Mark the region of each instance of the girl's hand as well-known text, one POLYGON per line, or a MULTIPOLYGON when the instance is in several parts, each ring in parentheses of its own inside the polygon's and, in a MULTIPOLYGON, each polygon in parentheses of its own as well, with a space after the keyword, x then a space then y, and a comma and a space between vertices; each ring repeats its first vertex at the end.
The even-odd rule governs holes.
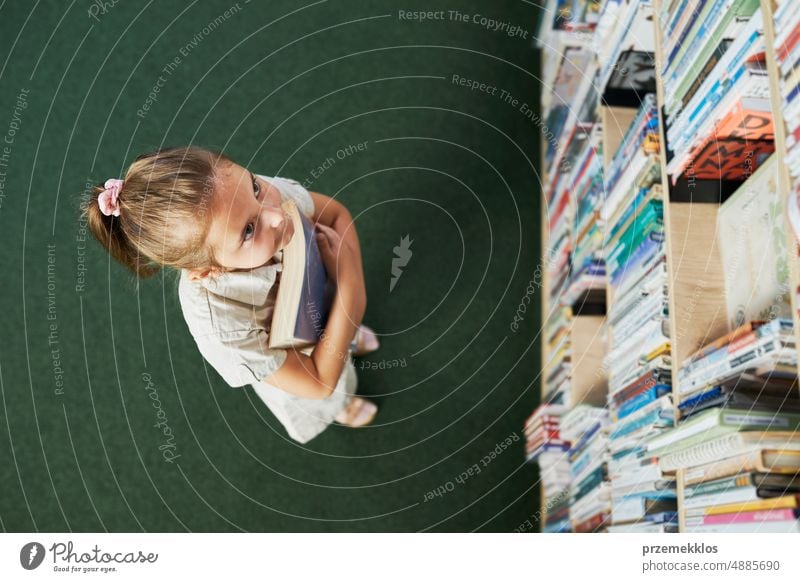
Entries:
POLYGON ((352 304, 348 310, 353 317, 362 318, 366 305, 366 291, 363 271, 359 254, 355 252, 345 239, 333 228, 317 223, 318 232, 317 239, 323 261, 329 276, 335 278, 337 285, 337 293, 344 293, 352 304))
POLYGON ((347 244, 344 240, 334 229, 317 222, 316 226, 317 232, 316 236, 321 256, 325 267, 329 275, 339 281, 352 269, 355 258, 351 248, 347 244))

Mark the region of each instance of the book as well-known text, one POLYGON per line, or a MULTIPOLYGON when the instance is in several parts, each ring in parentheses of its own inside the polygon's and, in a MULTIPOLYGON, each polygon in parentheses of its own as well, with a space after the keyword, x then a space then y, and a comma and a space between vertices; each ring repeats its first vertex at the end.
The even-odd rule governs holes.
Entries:
POLYGON ((760 499, 771 498, 800 493, 800 477, 796 475, 768 473, 746 472, 686 486, 684 492, 684 508, 689 509, 727 503, 745 502, 760 499))
POLYGON ((796 363, 796 353, 794 347, 793 323, 790 319, 776 318, 764 324, 751 324, 752 331, 740 334, 733 339, 731 334, 726 335, 727 343, 716 349, 708 351, 704 348, 700 357, 692 357, 684 363, 679 372, 681 394, 694 392, 707 386, 726 381, 741 373, 750 372, 769 376, 782 364, 792 365, 796 363))
POLYGON ((786 509, 778 510, 753 511, 714 515, 708 515, 697 518, 694 517, 686 519, 687 526, 703 525, 754 524, 759 524, 765 522, 779 522, 796 520, 800 515, 800 510, 786 509))
POLYGON ((686 524, 685 533, 753 533, 754 531, 758 533, 800 533, 800 522, 796 519, 792 518, 787 520, 777 521, 764 521, 756 523, 754 528, 754 522, 702 524, 686 524))
POLYGON ((748 502, 760 499, 756 488, 752 487, 736 487, 738 488, 724 490, 719 492, 693 496, 684 498, 683 507, 687 515, 702 514, 705 508, 719 504, 728 504, 748 502))
POLYGON ((800 498, 794 494, 788 496, 769 498, 737 503, 730 503, 710 506, 704 509, 704 515, 721 515, 725 514, 786 509, 797 509, 800 505, 800 498))
POLYGON ((675 512, 676 507, 675 498, 661 498, 651 499, 646 497, 634 496, 628 497, 616 497, 612 498, 612 520, 614 524, 618 524, 633 521, 638 521, 646 519, 653 522, 672 521, 669 517, 675 512))
POLYGON ((690 356, 682 365, 682 369, 689 369, 692 364, 705 358, 714 352, 726 346, 730 343, 750 333, 766 323, 765 321, 750 321, 743 323, 737 328, 711 342, 690 356))
POLYGON ((638 522, 639 523, 619 524, 610 525, 607 529, 608 533, 678 533, 679 530, 677 522, 667 523, 660 523, 638 522))
POLYGON ((760 449, 741 455, 722 459, 687 469, 685 475, 685 484, 688 485, 716 479, 750 471, 777 473, 793 475, 800 472, 800 451, 774 449, 760 449))
POLYGON ((746 454, 758 449, 781 448, 795 447, 800 451, 800 432, 782 431, 765 432, 760 430, 751 432, 739 432, 721 436, 715 439, 704 440, 693 446, 688 447, 676 452, 661 455, 659 462, 662 470, 669 472, 710 462, 719 459, 746 454))
POLYGON ((687 448, 700 442, 736 431, 757 430, 773 430, 796 431, 800 425, 800 414, 794 414, 775 412, 754 411, 747 409, 711 409, 683 423, 671 430, 650 440, 647 448, 652 451, 659 451, 661 457, 672 451, 687 448), (666 449, 670 446, 672 450, 666 449))
POLYGON ((584 521, 574 525, 573 530, 576 533, 593 533, 600 530, 607 525, 610 515, 607 513, 599 513, 584 521))
POLYGON ((314 228, 310 221, 298 211, 293 201, 288 200, 281 205, 294 225, 294 234, 283 250, 283 264, 273 314, 269 342, 269 348, 301 348, 316 343, 323 334, 335 292, 335 282, 329 279, 314 235, 314 228))

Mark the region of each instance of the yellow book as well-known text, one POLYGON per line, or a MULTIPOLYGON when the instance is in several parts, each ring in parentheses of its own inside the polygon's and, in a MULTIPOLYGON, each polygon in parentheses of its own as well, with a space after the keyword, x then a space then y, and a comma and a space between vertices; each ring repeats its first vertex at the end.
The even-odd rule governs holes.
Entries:
POLYGON ((715 515, 765 510, 792 509, 800 507, 797 496, 788 496, 773 498, 761 499, 747 502, 724 504, 705 508, 705 515, 715 515))
POLYGON ((670 342, 666 342, 655 349, 645 356, 646 361, 650 361, 661 355, 668 354, 670 353, 670 342))

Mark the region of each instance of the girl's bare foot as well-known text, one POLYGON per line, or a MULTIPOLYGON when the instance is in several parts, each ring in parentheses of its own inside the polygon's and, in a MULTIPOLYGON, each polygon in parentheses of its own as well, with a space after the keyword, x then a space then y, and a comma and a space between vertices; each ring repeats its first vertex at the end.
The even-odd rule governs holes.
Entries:
POLYGON ((376 335, 372 329, 364 325, 360 325, 356 334, 356 347, 353 353, 356 356, 362 356, 375 351, 381 346, 376 335))
POLYGON ((358 427, 365 426, 371 423, 376 415, 377 411, 377 405, 370 401, 360 397, 354 396, 346 407, 335 417, 335 421, 341 424, 352 427, 358 427))

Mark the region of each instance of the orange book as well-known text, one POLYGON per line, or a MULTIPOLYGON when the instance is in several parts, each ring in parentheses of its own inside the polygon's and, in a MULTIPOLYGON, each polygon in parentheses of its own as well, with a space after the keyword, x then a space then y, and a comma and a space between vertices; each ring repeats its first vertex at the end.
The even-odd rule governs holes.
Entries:
POLYGON ((774 151, 774 141, 757 141, 739 138, 715 138, 711 137, 699 150, 692 154, 693 160, 690 164, 691 174, 695 179, 723 180, 745 180, 756 171, 760 163, 774 151))
POLYGON ((774 141, 774 128, 772 115, 770 110, 765 111, 755 108, 747 108, 745 103, 740 100, 715 126, 715 132, 718 138, 737 138, 750 141, 774 141))
POLYGON ((673 179, 673 183, 677 182, 677 176, 683 175, 694 179, 733 180, 745 180, 756 171, 759 164, 774 151, 774 125, 771 111, 759 108, 759 101, 746 99, 738 101, 726 115, 714 125, 714 129, 709 136, 690 152, 677 175, 673 179))
POLYGON ((713 352, 751 333, 766 322, 761 320, 757 321, 751 321, 746 323, 730 332, 711 342, 696 352, 684 362, 684 366, 691 362, 699 360, 707 356, 713 352))

